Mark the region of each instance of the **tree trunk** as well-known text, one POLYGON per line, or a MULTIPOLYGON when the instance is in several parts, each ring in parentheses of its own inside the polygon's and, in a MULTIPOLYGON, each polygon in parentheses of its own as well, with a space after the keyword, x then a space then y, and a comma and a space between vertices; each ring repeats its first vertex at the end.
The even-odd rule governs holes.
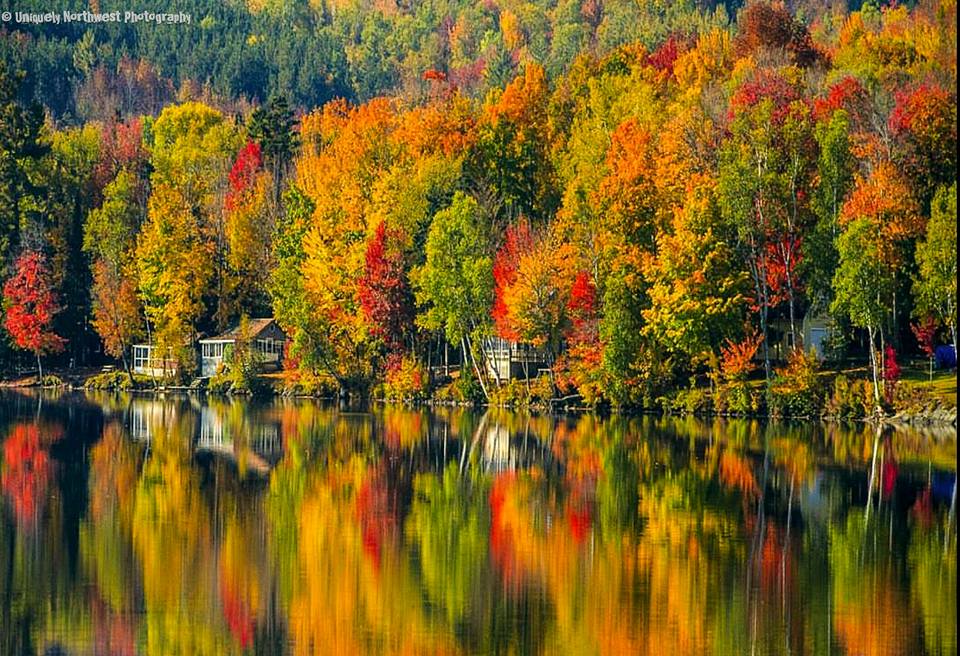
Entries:
POLYGON ((803 349, 803 344, 802 335, 799 335, 796 328, 795 307, 795 301, 792 280, 792 276, 788 270, 786 274, 787 278, 788 300, 790 325, 793 339, 792 350, 803 349))
POLYGON ((878 368, 875 348, 874 347, 874 334, 875 330, 872 326, 868 326, 868 344, 872 374, 875 405, 875 411, 880 415, 880 398, 879 389, 878 368))
POLYGON ((958 351, 957 350, 957 327, 955 323, 950 325, 950 327, 954 349, 955 359, 955 369, 956 367, 956 359, 958 351))
POLYGON ((38 350, 36 353, 36 357, 38 368, 38 383, 41 388, 43 387, 43 374, 40 354, 38 350))
POLYGON ((481 372, 477 364, 475 357, 473 356, 472 349, 468 349, 467 338, 463 336, 461 343, 464 354, 464 363, 465 365, 469 350, 469 356, 483 393, 486 400, 489 400, 489 395, 482 377, 481 372))
POLYGON ((871 461, 871 466, 868 487, 868 496, 865 511, 865 521, 869 519, 869 516, 872 505, 873 491, 876 482, 877 460, 877 454, 879 445, 879 441, 882 430, 882 426, 878 423, 875 429, 875 438, 873 446, 873 451, 871 461))

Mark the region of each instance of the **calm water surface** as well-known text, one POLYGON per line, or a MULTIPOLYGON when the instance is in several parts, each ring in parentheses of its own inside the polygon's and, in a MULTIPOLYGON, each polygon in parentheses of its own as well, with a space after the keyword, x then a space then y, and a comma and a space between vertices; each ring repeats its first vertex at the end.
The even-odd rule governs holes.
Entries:
POLYGON ((497 412, 384 408, 358 413, 296 400, 258 403, 72 394, 58 397, 0 395, 2 514, 0 521, 0 650, 5 654, 744 654, 951 655, 957 652, 955 479, 956 433, 876 432, 868 428, 640 418, 549 417, 497 412))

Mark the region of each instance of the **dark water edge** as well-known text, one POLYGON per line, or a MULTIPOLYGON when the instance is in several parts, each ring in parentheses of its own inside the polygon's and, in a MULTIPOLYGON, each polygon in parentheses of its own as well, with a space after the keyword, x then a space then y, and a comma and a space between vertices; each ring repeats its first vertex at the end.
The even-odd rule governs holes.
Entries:
POLYGON ((0 529, 0 653, 427 653, 951 654, 956 652, 956 432, 835 424, 657 417, 558 415, 374 405, 365 410, 293 399, 254 400, 67 393, 52 396, 0 393, 3 489, 0 529))

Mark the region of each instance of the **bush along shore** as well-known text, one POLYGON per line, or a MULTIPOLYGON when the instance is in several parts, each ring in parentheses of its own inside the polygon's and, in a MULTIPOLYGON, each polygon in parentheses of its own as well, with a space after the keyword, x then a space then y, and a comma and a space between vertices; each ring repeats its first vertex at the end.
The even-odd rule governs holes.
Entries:
MULTIPOLYGON (((80 387, 90 390, 131 391, 143 392, 181 390, 221 396, 279 396, 427 405, 487 406, 551 412, 608 412, 840 421, 879 420, 886 423, 956 425, 956 371, 925 372, 919 367, 887 372, 876 391, 867 370, 821 371, 815 358, 797 357, 777 371, 770 383, 737 372, 690 379, 688 387, 647 394, 639 403, 614 407, 559 390, 554 377, 545 373, 529 379, 513 379, 491 387, 486 399, 475 377, 457 372, 431 380, 423 371, 413 370, 386 377, 384 381, 371 387, 347 392, 347 386, 327 375, 306 375, 300 371, 266 374, 225 368, 213 377, 178 383, 115 371, 98 373, 82 379, 46 374, 43 387, 80 387)), ((35 377, 20 384, 37 386, 35 377)))

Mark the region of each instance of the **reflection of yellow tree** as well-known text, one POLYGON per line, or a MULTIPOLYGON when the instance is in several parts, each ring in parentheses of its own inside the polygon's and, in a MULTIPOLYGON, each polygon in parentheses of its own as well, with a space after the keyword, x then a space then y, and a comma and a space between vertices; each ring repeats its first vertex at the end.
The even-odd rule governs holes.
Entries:
POLYGON ((836 634, 846 653, 874 656, 917 654, 922 652, 918 618, 905 592, 895 561, 886 551, 887 539, 876 540, 874 533, 879 529, 877 520, 866 521, 861 513, 850 513, 845 522, 831 526, 830 555, 833 595, 833 624, 836 634))
MULTIPOLYGON (((107 605, 110 613, 125 615, 135 611, 134 580, 129 564, 132 558, 130 536, 133 520, 134 496, 136 492, 140 452, 126 437, 119 424, 112 422, 105 426, 101 439, 90 451, 90 504, 91 520, 83 523, 80 528, 81 558, 92 580, 96 582, 98 593, 107 605)), ((110 649, 117 650, 117 645, 108 645, 110 649)))
POLYGON ((165 424, 156 423, 152 428, 152 451, 140 475, 134 510, 133 542, 142 566, 144 600, 146 613, 146 654, 227 654, 236 649, 216 611, 215 582, 212 577, 216 570, 210 547, 210 516, 200 494, 198 475, 191 467, 190 437, 193 417, 189 415, 174 417, 165 424))
POLYGON ((449 637, 429 630, 421 604, 410 602, 420 598, 420 590, 409 563, 389 541, 379 551, 379 563, 364 542, 357 505, 357 491, 369 483, 368 476, 374 475, 358 457, 343 465, 332 465, 326 475, 318 479, 304 499, 300 512, 298 555, 302 573, 289 604, 290 637, 296 654, 442 654, 456 651, 449 637))
POLYGON ((257 618, 261 608, 261 588, 258 561, 251 552, 251 548, 259 543, 249 524, 233 513, 226 520, 226 529, 224 538, 220 547, 219 570, 219 589, 223 615, 237 645, 244 649, 249 648, 252 644, 257 618))
POLYGON ((428 417, 425 411, 393 406, 383 406, 375 410, 374 414, 381 422, 383 439, 388 449, 409 449, 427 438, 428 417))
POLYGON ((576 495, 567 495, 564 503, 551 494, 544 478, 535 472, 499 475, 490 492, 491 521, 490 550, 499 575, 507 591, 541 587, 551 601, 555 619, 545 638, 545 653, 621 654, 710 653, 717 631, 710 610, 720 591, 715 571, 744 557, 742 543, 728 539, 742 528, 737 518, 691 506, 684 481, 674 478, 646 488, 639 501, 639 512, 646 521, 640 538, 631 533, 609 534, 586 550, 571 524, 559 521, 544 522, 544 518, 569 516, 569 504, 576 503, 576 495))
MULTIPOLYGON (((908 556, 911 573, 911 597, 914 603, 922 611, 924 640, 928 654, 946 654, 957 651, 957 559, 955 535, 949 535, 949 541, 945 546, 942 533, 917 524, 911 530, 911 541, 908 556)), ((943 527, 944 531, 949 531, 948 527, 943 527)))

